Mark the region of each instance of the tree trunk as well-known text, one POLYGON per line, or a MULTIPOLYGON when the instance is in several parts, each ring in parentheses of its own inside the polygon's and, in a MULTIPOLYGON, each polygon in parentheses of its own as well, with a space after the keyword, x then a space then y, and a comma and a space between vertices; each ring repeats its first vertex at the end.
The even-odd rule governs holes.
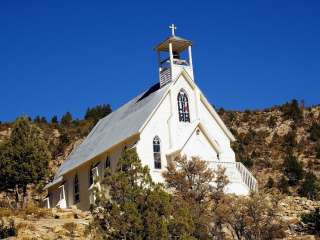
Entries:
POLYGON ((27 190, 27 187, 23 187, 23 194, 22 203, 22 207, 24 210, 27 206, 28 200, 27 190))
POLYGON ((15 191, 15 198, 17 206, 17 208, 21 208, 22 207, 21 200, 21 194, 19 192, 19 188, 17 184, 15 187, 14 193, 15 191))

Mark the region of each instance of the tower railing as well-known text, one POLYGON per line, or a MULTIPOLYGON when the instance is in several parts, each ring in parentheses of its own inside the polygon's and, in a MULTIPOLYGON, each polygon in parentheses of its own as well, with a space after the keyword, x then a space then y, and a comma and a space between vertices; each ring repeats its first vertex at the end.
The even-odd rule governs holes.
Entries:
POLYGON ((230 162, 224 161, 226 162, 218 161, 209 161, 209 166, 210 166, 215 170, 216 170, 220 167, 224 168, 225 170, 225 175, 227 176, 230 183, 242 183, 246 185, 250 190, 251 191, 258 191, 258 186, 257 181, 256 179, 248 169, 240 162, 230 162))

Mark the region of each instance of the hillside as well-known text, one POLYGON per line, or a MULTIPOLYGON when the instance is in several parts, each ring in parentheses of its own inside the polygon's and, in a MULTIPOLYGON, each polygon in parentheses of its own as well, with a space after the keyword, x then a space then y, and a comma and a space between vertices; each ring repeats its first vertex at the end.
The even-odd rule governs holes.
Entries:
MULTIPOLYGON (((288 185, 288 193, 296 194, 302 184, 303 178, 290 182, 290 173, 288 167, 285 163, 288 158, 295 158, 300 166, 301 165, 305 172, 312 171, 318 178, 320 175, 320 106, 306 108, 294 101, 283 105, 273 107, 268 109, 253 111, 247 110, 242 112, 238 111, 227 111, 223 109, 218 110, 220 115, 235 136, 237 141, 233 143, 233 148, 236 153, 237 161, 243 162, 254 174, 258 180, 260 188, 273 186, 278 187, 283 190, 284 185, 288 185)), ((296 171, 293 167, 292 172, 296 171)))
MULTIPOLYGON (((262 110, 235 111, 220 109, 218 111, 220 115, 232 132, 237 140, 232 144, 238 161, 242 162, 251 170, 258 180, 260 190, 264 189, 282 193, 282 198, 279 202, 281 216, 287 228, 286 233, 289 239, 316 239, 310 235, 309 227, 301 222, 301 214, 310 212, 320 207, 319 196, 320 160, 320 106, 306 107, 296 101, 292 101, 285 104, 262 110), (298 236, 305 236, 305 238, 298 238, 298 236)), ((33 189, 30 194, 33 200, 33 206, 39 204, 39 196, 46 194, 38 191, 43 185, 52 179, 57 169, 75 147, 80 144, 98 120, 111 112, 111 107, 107 105, 101 105, 88 110, 84 119, 74 120, 69 112, 59 120, 55 117, 49 122, 43 117, 37 117, 31 121, 41 129, 43 136, 49 147, 52 157, 49 163, 49 173, 44 181, 33 189)), ((76 233, 76 239, 85 239, 86 228, 90 214, 75 210, 68 211, 57 210, 49 211, 33 208, 20 212, 8 213, 7 195, 0 193, 0 218, 8 219, 13 218, 17 227, 20 236, 27 234, 31 237, 26 239, 32 239, 32 232, 36 230, 39 238, 46 236, 57 238, 63 233, 63 238, 67 239, 70 233, 76 233)), ((0 123, 0 144, 10 136, 13 123, 0 123)))
MULTIPOLYGON (((284 162, 288 157, 293 156, 302 166, 305 172, 311 171, 318 177, 320 177, 320 105, 306 108, 294 101, 292 102, 262 110, 257 110, 235 111, 220 109, 217 111, 236 138, 236 142, 232 146, 236 154, 237 161, 243 162, 254 174, 258 180, 260 188, 264 188, 268 182, 269 186, 278 187, 281 180, 285 179, 289 181, 284 162)), ((112 108, 108 105, 101 105, 91 109, 89 108, 84 119, 78 120, 66 119, 67 112, 62 118, 59 123, 55 117, 48 123, 43 117, 37 117, 32 121, 43 130, 44 136, 49 145, 52 156, 52 160, 50 164, 51 173, 48 178, 52 178, 57 169, 72 150, 76 146, 82 142, 82 141, 90 131, 98 119, 110 113, 112 108), (107 110, 100 106, 108 106, 107 110)), ((5 140, 10 135, 12 123, 0 123, 0 142, 5 140)), ((303 180, 304 179, 300 179, 293 184, 289 183, 288 193, 296 194, 303 180)))

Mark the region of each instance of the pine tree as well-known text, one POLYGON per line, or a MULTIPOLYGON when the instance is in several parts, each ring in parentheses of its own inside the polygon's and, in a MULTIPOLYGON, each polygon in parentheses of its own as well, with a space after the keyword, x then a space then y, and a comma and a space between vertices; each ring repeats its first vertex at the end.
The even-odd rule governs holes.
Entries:
POLYGON ((97 197, 96 202, 92 210, 94 221, 90 228, 96 229, 108 239, 168 239, 168 224, 171 211, 170 196, 159 184, 153 183, 147 167, 143 167, 135 151, 136 150, 126 150, 118 161, 116 171, 107 170, 105 177, 101 182, 102 190, 96 189, 95 193, 97 197))
POLYGON ((296 157, 291 154, 290 153, 284 161, 283 165, 283 169, 285 174, 288 178, 288 181, 289 185, 296 185, 300 179, 301 180, 303 178, 304 172, 303 168, 301 164, 296 157))
POLYGON ((34 120, 34 123, 42 124, 43 123, 47 123, 47 121, 45 117, 43 116, 36 116, 34 120))
POLYGON ((58 124, 58 117, 55 115, 54 115, 51 120, 51 123, 54 124, 58 124))
POLYGON ((61 125, 68 127, 71 125, 73 119, 71 114, 72 113, 68 112, 64 114, 61 119, 61 125))
POLYGON ((303 118, 303 112, 299 105, 298 101, 295 99, 291 100, 293 101, 287 103, 282 106, 281 105, 281 109, 283 113, 283 117, 286 119, 291 119, 298 125, 300 124, 303 118))
POLYGON ((88 120, 92 120, 94 125, 102 118, 106 116, 112 112, 111 106, 108 103, 107 105, 103 104, 102 105, 98 105, 92 108, 88 108, 85 115, 85 119, 88 120))
POLYGON ((35 117, 33 121, 35 123, 41 123, 41 117, 39 115, 35 117))
POLYGON ((13 126, 11 135, 8 141, 1 146, 0 157, 0 189, 4 191, 15 191, 17 199, 15 200, 21 200, 21 198, 19 199, 19 192, 22 191, 22 201, 26 194, 27 184, 33 184, 38 185, 43 180, 47 173, 48 163, 51 157, 47 144, 43 138, 41 130, 29 121, 25 116, 17 119, 13 126))

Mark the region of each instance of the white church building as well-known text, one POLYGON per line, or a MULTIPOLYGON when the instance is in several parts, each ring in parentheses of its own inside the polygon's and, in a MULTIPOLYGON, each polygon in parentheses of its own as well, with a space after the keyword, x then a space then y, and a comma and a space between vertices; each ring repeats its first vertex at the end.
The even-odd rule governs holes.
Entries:
POLYGON ((227 187, 226 192, 244 195, 257 189, 257 181, 244 165, 235 161, 235 154, 230 144, 235 139, 215 110, 198 87, 194 79, 192 55, 192 42, 175 35, 175 26, 171 25, 172 35, 155 47, 158 57, 159 81, 155 84, 98 122, 83 142, 77 147, 72 152, 59 168, 53 180, 45 188, 49 191, 45 202, 48 207, 68 208, 74 205, 83 210, 87 210, 94 199, 92 191, 95 177, 103 176, 106 167, 115 169, 117 160, 125 149, 135 148, 142 164, 148 166, 153 180, 157 182, 163 182, 162 172, 165 171, 168 161, 180 154, 185 155, 189 158, 197 156, 207 161, 214 170, 220 165, 225 168, 230 182, 227 187))

